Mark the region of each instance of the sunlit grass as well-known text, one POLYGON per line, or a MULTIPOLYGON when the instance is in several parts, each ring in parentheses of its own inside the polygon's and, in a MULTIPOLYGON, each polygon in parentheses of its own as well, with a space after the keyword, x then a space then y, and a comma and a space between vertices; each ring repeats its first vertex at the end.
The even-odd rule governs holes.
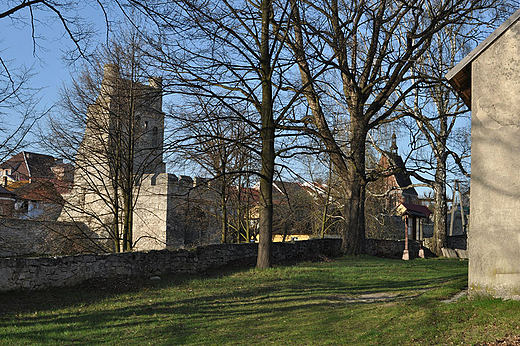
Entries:
POLYGON ((454 295, 467 285, 467 262, 452 260, 416 260, 410 261, 390 260, 371 257, 345 257, 332 262, 305 263, 295 266, 277 267, 266 270, 244 269, 231 269, 195 276, 163 277, 160 282, 140 280, 130 285, 94 284, 73 288, 40 292, 8 293, 0 296, 0 345, 214 345, 449 345, 470 344, 502 337, 509 333, 520 333, 519 302, 492 300, 469 300, 464 298, 456 303, 444 304, 441 300, 454 295))

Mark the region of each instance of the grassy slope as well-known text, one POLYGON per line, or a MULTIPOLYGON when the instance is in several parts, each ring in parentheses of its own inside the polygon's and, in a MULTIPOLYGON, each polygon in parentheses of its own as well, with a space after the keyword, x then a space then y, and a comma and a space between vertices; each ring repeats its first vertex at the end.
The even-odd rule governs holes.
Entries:
POLYGON ((439 301, 456 293, 467 285, 467 262, 448 260, 416 260, 407 262, 366 257, 345 257, 329 263, 304 263, 297 266, 272 268, 268 270, 238 269, 204 275, 163 278, 160 282, 133 282, 123 281, 118 284, 92 284, 81 287, 39 292, 12 293, 0 295, 0 345, 90 345, 95 344, 118 345, 251 345, 255 344, 276 345, 446 345, 473 344, 480 341, 493 340, 509 333, 520 334, 519 302, 492 300, 463 300, 446 305, 439 301))

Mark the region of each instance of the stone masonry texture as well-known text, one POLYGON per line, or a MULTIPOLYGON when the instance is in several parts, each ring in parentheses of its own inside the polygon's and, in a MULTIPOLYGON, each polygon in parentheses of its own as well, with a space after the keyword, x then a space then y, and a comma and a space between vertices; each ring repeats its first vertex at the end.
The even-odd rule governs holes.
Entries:
MULTIPOLYGON (((0 258, 0 291, 23 290, 33 290, 54 287, 61 287, 79 284, 90 279, 122 277, 149 277, 159 275, 181 273, 196 273, 230 265, 254 266, 256 259, 258 245, 253 243, 247 244, 222 244, 202 246, 187 250, 156 250, 145 252, 135 252, 104 254, 100 255, 92 254, 56 257, 18 258, 0 258)), ((317 239, 290 243, 272 243, 273 260, 277 263, 282 263, 320 258, 320 256, 332 257, 340 255, 341 239, 317 239)))

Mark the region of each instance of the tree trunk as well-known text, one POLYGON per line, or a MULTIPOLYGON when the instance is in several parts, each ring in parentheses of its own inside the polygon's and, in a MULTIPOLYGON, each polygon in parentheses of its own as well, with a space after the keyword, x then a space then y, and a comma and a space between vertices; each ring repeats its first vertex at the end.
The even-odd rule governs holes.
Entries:
POLYGON ((275 129, 272 108, 271 60, 270 56, 269 37, 271 2, 268 0, 263 0, 261 4, 262 19, 261 50, 260 62, 262 78, 261 131, 262 146, 261 157, 261 168, 259 206, 259 241, 257 261, 257 268, 267 268, 271 266, 271 246, 273 227, 273 215, 272 186, 274 173, 275 157, 275 149, 274 145, 275 129))
POLYGON ((262 135, 262 163, 260 183, 259 210, 259 241, 257 263, 257 268, 267 268, 271 266, 271 245, 273 229, 273 214, 272 191, 272 187, 274 168, 274 129, 274 124, 272 128, 266 128, 261 131, 266 135, 262 135))
POLYGON ((130 85, 129 92, 130 94, 127 102, 129 107, 128 112, 126 135, 127 140, 123 141, 126 153, 125 160, 122 164, 126 171, 124 176, 123 187, 123 252, 131 251, 133 247, 133 199, 134 177, 135 140, 134 136, 135 116, 135 101, 134 94, 135 88, 133 79, 134 77, 134 66, 132 60, 132 79, 130 85))
POLYGON ((132 233, 133 221, 133 210, 132 206, 133 202, 133 195, 131 188, 124 192, 123 219, 124 217, 123 234, 123 252, 132 251, 133 239, 132 233))
POLYGON ((434 225, 432 247, 430 250, 438 256, 442 256, 442 248, 446 247, 447 241, 446 235, 447 227, 447 209, 446 186, 446 166, 444 160, 437 160, 434 188, 434 225))
POLYGON ((228 236, 228 224, 227 199, 225 195, 225 184, 226 183, 222 182, 221 199, 221 207, 222 219, 222 223, 221 227, 222 227, 221 233, 222 231, 221 238, 222 236, 221 243, 225 243, 229 240, 227 240, 228 236))
POLYGON ((343 233, 343 237, 342 252, 348 255, 366 254, 365 221, 364 207, 365 203, 366 186, 365 179, 365 149, 366 132, 363 117, 357 117, 351 114, 350 131, 350 137, 349 139, 351 155, 348 166, 348 171, 343 173, 340 177, 344 183, 345 196, 344 217, 345 221, 343 233))

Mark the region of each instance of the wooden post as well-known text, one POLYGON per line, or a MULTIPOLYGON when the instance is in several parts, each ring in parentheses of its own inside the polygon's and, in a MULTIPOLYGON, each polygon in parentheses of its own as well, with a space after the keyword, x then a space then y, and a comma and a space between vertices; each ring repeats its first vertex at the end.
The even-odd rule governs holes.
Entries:
POLYGON ((419 241, 420 247, 418 256, 420 257, 418 258, 425 258, 424 250, 423 245, 424 234, 423 233, 423 220, 421 217, 419 220, 419 241))
POLYGON ((405 223, 405 247, 402 258, 404 260, 408 260, 410 259, 409 254, 409 249, 408 245, 409 240, 408 231, 408 217, 405 213, 404 217, 405 223))
POLYGON ((450 223, 449 236, 453 236, 454 221, 455 213, 455 205, 456 207, 455 201, 456 193, 457 181, 455 181, 453 188, 452 203, 451 216, 450 223))
POLYGON ((460 185, 458 180, 456 180, 456 185, 459 197, 459 201, 461 210, 461 217, 462 229, 463 233, 467 233, 466 230, 465 216, 464 213, 462 197, 460 189, 460 185))

